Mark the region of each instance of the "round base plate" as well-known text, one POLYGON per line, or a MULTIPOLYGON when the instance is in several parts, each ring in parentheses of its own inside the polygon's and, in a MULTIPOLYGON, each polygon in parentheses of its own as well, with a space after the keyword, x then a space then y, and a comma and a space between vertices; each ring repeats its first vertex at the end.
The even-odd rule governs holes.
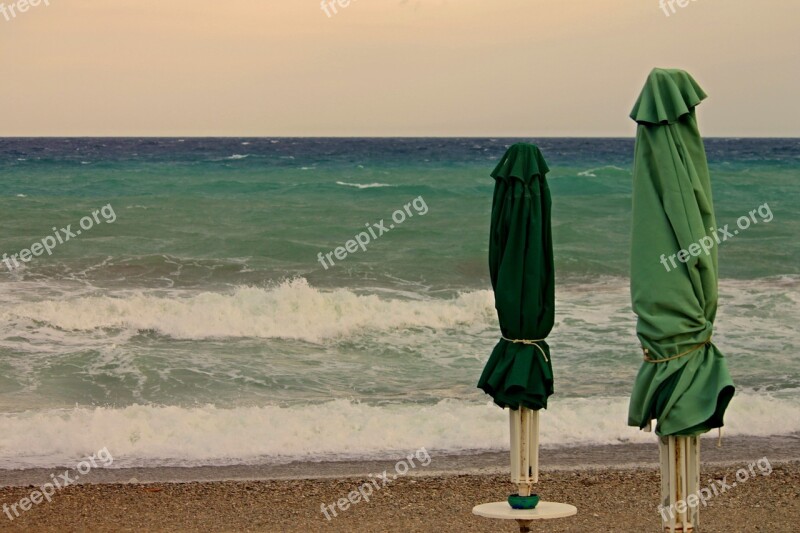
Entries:
POLYGON ((476 506, 472 510, 473 514, 488 518, 514 520, 542 520, 568 517, 577 514, 577 508, 569 504, 540 501, 535 509, 527 510, 513 510, 507 502, 498 502, 488 503, 476 506))

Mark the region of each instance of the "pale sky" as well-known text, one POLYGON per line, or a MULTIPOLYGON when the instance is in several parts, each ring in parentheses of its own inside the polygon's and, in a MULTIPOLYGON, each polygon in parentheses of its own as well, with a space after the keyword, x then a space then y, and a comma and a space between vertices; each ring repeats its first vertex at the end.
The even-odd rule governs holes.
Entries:
MULTIPOLYGON (((688 69, 710 96, 698 110, 702 134, 709 136, 800 136, 800 77, 798 73, 800 4, 797 0, 694 0, 667 16, 656 0, 357 0, 328 17, 317 0, 50 0, 15 16, 0 14, 0 67, 3 101, 0 121, 1 136, 632 136, 636 125, 627 117, 650 69, 656 67, 688 69)), ((18 2, 0 0, 7 7, 18 2)))

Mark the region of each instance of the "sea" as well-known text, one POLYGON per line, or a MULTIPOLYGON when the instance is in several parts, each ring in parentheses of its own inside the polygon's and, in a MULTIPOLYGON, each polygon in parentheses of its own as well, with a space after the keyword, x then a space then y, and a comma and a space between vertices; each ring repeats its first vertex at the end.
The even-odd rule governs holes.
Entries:
MULTIPOLYGON (((434 457, 500 452, 508 448, 508 417, 475 384, 499 335, 487 263, 493 168, 508 146, 519 141, 537 143, 550 165, 556 269, 556 325, 550 337, 556 388, 541 422, 542 445, 551 451, 653 443, 654 435, 626 426, 628 396, 642 359, 628 295, 633 138, 0 138, 0 363, 0 468, 7 471, 68 465, 106 448, 119 468, 245 466, 400 458, 423 447, 434 457)), ((717 223, 740 231, 719 245, 720 295, 714 342, 727 357, 737 390, 726 417, 725 438, 795 439, 800 429, 800 139, 713 138, 705 141, 711 171, 717 223)))

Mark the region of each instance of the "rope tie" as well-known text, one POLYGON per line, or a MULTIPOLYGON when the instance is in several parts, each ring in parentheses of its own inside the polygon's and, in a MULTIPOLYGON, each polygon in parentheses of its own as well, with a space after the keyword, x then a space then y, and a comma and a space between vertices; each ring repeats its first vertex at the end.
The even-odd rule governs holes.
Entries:
POLYGON ((668 361, 680 358, 689 354, 701 348, 706 345, 711 343, 712 339, 710 335, 709 338, 705 341, 696 345, 689 349, 676 355, 667 358, 661 359, 654 359, 650 358, 649 353, 650 353, 648 348, 642 347, 643 352, 644 356, 644 361, 650 363, 659 363, 668 361))
POLYGON ((545 341, 545 339, 528 340, 524 339, 510 339, 505 337, 501 335, 502 339, 512 343, 519 344, 536 346, 542 354, 546 362, 550 362, 549 361, 545 352, 542 348, 538 343, 539 342, 545 341))

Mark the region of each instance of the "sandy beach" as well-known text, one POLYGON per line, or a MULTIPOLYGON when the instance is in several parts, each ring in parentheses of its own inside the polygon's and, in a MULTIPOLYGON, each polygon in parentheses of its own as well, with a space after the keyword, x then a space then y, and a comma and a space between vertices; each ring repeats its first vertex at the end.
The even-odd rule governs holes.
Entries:
MULTIPOLYGON (((3 514, 0 531, 162 531, 343 532, 360 531, 395 532, 480 532, 517 531, 513 525, 473 516, 470 511, 475 504, 505 499, 511 488, 505 474, 424 474, 397 478, 373 493, 368 502, 360 501, 328 520, 321 511, 321 504, 335 502, 369 480, 365 477, 252 481, 224 481, 168 483, 111 483, 76 485, 57 493, 50 503, 44 502, 11 521, 3 514)), ((659 490, 658 470, 653 467, 556 470, 543 473, 537 490, 545 500, 570 503, 578 507, 579 515, 535 526, 533 530, 567 532, 604 531, 646 532, 659 530, 659 514, 656 506, 659 490)), ((741 531, 794 532, 800 519, 800 461, 773 463, 770 475, 757 474, 710 499, 701 514, 703 532, 741 531)), ((742 463, 704 467, 701 485, 731 483, 742 463)), ((9 487, 0 489, 0 502, 9 504, 29 495, 33 487, 9 487)))

